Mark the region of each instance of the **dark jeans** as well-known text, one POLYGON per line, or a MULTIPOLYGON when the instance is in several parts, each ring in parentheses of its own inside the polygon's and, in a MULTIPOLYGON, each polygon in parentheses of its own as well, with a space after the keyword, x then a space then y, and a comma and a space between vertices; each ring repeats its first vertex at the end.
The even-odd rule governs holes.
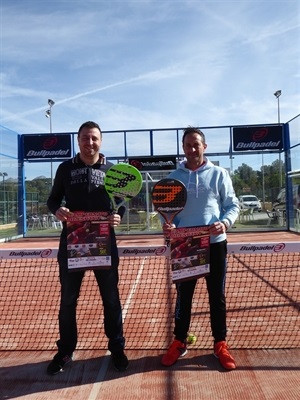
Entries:
MULTIPOLYGON (((59 251, 58 258, 60 274, 61 292, 61 298, 59 314, 59 324, 60 338, 57 342, 58 350, 64 354, 71 355, 76 348, 77 340, 77 333, 76 312, 77 300, 79 296, 82 280, 84 276, 84 271, 68 272, 66 255, 64 251, 59 251)), ((93 271, 98 284, 102 300, 104 311, 104 325, 105 333, 109 340, 108 345, 108 349, 112 352, 116 352, 124 349, 125 341, 123 334, 122 311, 120 301, 118 287, 118 268, 119 260, 116 249, 112 255, 112 267, 108 270, 95 270, 93 271)))
MULTIPOLYGON (((205 278, 209 298, 211 329, 215 342, 225 340, 227 331, 226 324, 225 280, 226 270, 227 241, 221 241, 223 242, 211 244, 210 251, 210 274, 205 278)), ((197 281, 197 279, 194 279, 176 284, 177 295, 175 311, 175 323, 174 334, 176 339, 183 341, 185 340, 190 327, 192 302, 193 296, 197 281)))

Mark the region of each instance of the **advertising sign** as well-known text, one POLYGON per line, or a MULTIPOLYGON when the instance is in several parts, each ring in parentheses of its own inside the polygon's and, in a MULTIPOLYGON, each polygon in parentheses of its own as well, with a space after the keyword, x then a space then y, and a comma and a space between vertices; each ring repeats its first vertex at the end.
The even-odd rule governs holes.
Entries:
POLYGON ((129 158, 129 164, 133 165, 134 166, 141 171, 146 171, 169 170, 175 170, 176 168, 176 157, 174 156, 157 156, 155 157, 137 157, 129 158))
POLYGON ((233 127, 233 151, 266 150, 279 150, 283 149, 283 130, 281 125, 276 126, 267 126, 245 127, 233 127))
POLYGON ((35 135, 23 135, 23 149, 24 159, 51 159, 56 158, 63 159, 71 157, 71 135, 69 134, 55 135, 51 134, 47 135, 43 134, 39 134, 35 135))

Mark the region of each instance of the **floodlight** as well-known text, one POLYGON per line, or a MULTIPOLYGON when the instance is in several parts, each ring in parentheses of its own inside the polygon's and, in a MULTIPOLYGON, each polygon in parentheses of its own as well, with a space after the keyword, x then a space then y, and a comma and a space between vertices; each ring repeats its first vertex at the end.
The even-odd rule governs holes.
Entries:
POLYGON ((281 94, 281 90, 277 90, 274 94, 275 97, 276 95, 276 99, 277 97, 278 99, 281 94))

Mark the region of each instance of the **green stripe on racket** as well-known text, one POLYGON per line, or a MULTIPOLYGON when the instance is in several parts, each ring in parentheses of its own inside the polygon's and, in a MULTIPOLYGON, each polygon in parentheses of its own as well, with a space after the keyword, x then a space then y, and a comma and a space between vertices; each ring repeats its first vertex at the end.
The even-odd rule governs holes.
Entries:
POLYGON ((142 187, 142 176, 139 170, 133 166, 129 164, 124 163, 120 163, 110 167, 106 174, 104 181, 104 186, 112 202, 113 206, 113 211, 117 212, 120 207, 137 195, 140 191, 142 187))

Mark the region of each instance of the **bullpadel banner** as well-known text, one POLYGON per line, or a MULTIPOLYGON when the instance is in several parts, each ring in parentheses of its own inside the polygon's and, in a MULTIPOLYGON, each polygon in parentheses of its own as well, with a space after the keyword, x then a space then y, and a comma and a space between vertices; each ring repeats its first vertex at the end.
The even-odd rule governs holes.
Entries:
POLYGON ((71 157, 71 134, 51 135, 40 134, 36 135, 23 135, 23 159, 48 159, 57 158, 62 159, 71 157))
POLYGON ((279 150, 283 149, 283 130, 281 124, 277 126, 235 127, 233 129, 233 151, 266 150, 279 150))

